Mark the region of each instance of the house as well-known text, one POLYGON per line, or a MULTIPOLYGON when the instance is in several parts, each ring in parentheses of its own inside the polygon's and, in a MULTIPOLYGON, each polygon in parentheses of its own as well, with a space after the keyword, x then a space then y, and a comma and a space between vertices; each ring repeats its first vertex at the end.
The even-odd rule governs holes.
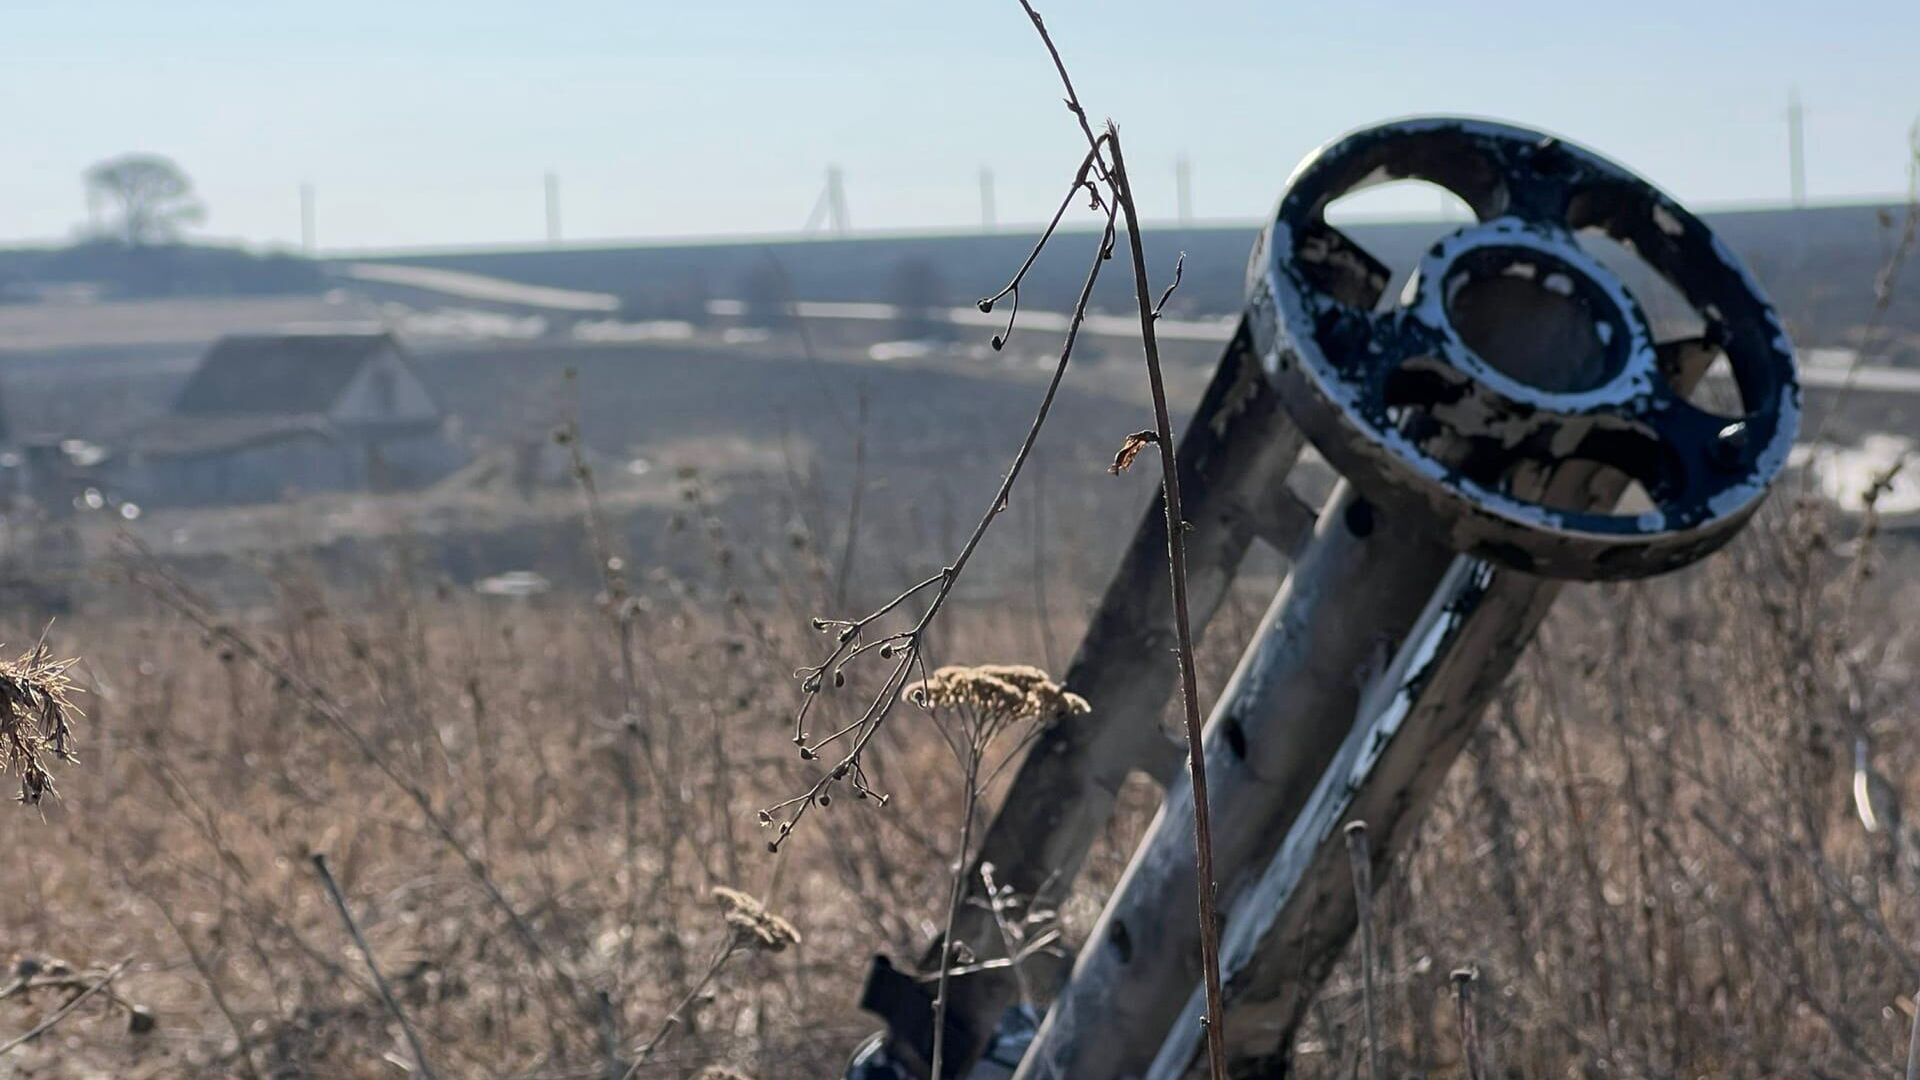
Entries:
POLYGON ((130 496, 155 504, 244 503, 275 500, 318 491, 407 489, 433 482, 459 466, 464 457, 448 436, 448 421, 395 337, 384 332, 229 335, 216 343, 181 390, 168 416, 135 432, 122 456, 121 483, 130 496))

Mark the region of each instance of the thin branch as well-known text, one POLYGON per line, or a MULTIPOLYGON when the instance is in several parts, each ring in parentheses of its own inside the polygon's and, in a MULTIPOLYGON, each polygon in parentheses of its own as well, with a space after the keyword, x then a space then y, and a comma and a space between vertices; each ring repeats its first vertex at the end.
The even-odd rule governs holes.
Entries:
POLYGON ((1355 895, 1357 917, 1360 933, 1364 1024, 1369 1080, 1381 1080, 1380 1044, 1378 1034, 1375 984, 1376 953, 1372 915, 1371 859, 1366 824, 1355 820, 1345 828, 1355 895))
POLYGON ((1211 1080, 1226 1080, 1227 1070, 1224 1030, 1225 1014, 1219 964, 1219 940, 1209 802, 1196 670, 1188 606, 1185 537, 1188 526, 1182 514, 1178 468, 1154 326, 1155 318, 1136 208, 1127 175, 1117 126, 1109 120, 1105 136, 1112 158, 1111 182, 1114 200, 1125 214, 1131 260, 1133 265, 1144 355, 1151 390, 1162 468, 1170 579, 1193 799, 1201 953, 1207 1012, 1206 1040, 1211 1080))
POLYGON ((253 639, 212 616, 203 600, 163 565, 148 547, 133 534, 122 532, 119 538, 137 558, 128 564, 129 579, 213 639, 222 642, 277 681, 278 686, 301 701, 311 713, 343 735, 359 755, 409 797, 433 831, 457 857, 494 906, 500 910, 532 959, 546 970, 589 1019, 597 1018, 597 1009, 570 972, 549 952, 525 917, 506 896, 486 863, 462 840, 449 819, 434 807, 430 792, 382 754, 372 740, 349 719, 345 710, 325 690, 274 656, 253 639))
POLYGON ((930 1080, 944 1080, 945 1031, 950 1002, 950 988, 955 958, 954 932, 959 910, 968 882, 969 854, 973 838, 974 820, 979 794, 978 779, 984 747, 976 743, 969 747, 964 774, 965 785, 962 828, 941 940, 941 963, 936 990, 930 1080))
POLYGON ((1082 288, 1056 365, 1032 422, 994 496, 952 563, 862 618, 854 620, 815 619, 815 629, 836 633, 835 646, 823 662, 795 673, 802 683, 803 701, 796 713, 794 739, 803 760, 816 760, 822 747, 850 735, 853 743, 832 768, 803 793, 760 811, 762 826, 778 828, 768 846, 777 851, 812 806, 825 805, 835 784, 849 780, 857 798, 887 799, 867 786, 860 756, 888 718, 917 667, 925 675, 919 652, 926 634, 993 522, 1005 508, 1054 404, 1087 314, 1100 269, 1110 256, 1116 236, 1117 203, 1109 206, 1100 244, 1082 288), (868 626, 929 588, 935 591, 923 612, 908 630, 882 639, 879 656, 898 660, 859 719, 815 743, 808 743, 803 722, 830 672, 837 686, 843 682, 843 664, 875 643, 859 640, 868 626))
POLYGON ((86 1001, 106 988, 131 963, 129 958, 114 965, 90 986, 31 1029, 0 1045, 0 1056, 6 1055, 14 1049, 39 1037, 57 1025, 86 1001))
POLYGON ((1005 330, 990 341, 996 352, 1009 341, 1019 309, 1020 286, 1042 251, 1050 241, 1078 191, 1084 188, 1093 193, 1094 200, 1098 203, 1098 192, 1088 181, 1088 172, 1096 166, 1100 147, 1096 144, 1090 148, 1078 169, 1074 181, 1069 187, 1049 223, 1009 282, 1000 291, 977 302, 977 307, 983 314, 990 313, 999 300, 1011 295, 1012 307, 1005 330))
POLYGON ((1152 317, 1156 320, 1160 318, 1165 305, 1182 282, 1186 252, 1182 251, 1177 258, 1172 280, 1152 309, 1152 317))
POLYGON ((248 1080, 263 1080, 254 1059, 252 1042, 245 1025, 234 1010, 225 993, 220 987, 216 973, 207 958, 193 942, 168 905, 155 893, 144 888, 123 873, 123 879, 130 889, 145 897, 155 908, 186 950, 191 964, 204 981, 217 1010, 222 1014, 234 1036, 236 1050, 248 1080))
POLYGON ((1920 1080, 1920 991, 1911 996, 1915 1006, 1915 1015, 1911 1031, 1905 1074, 1905 1080, 1920 1080))
POLYGON ((1478 970, 1472 966, 1455 970, 1450 977, 1454 992, 1458 1025, 1468 1080, 1486 1080, 1488 1074, 1473 996, 1473 984, 1478 978, 1478 970))
POLYGON ((683 996, 669 1012, 653 1035, 636 1049, 635 1059, 624 1075, 623 1080, 631 1080, 650 1059, 658 1046, 673 1029, 681 1023, 682 1013, 694 1003, 743 945, 738 935, 730 933, 706 970, 691 989, 683 996))
POLYGON ((419 1073, 428 1080, 434 1080, 434 1075, 416 1030, 394 997, 387 981, 377 965, 374 955, 354 917, 339 885, 329 869, 324 853, 314 852, 310 859, 324 886, 329 898, 349 933, 372 977, 383 1005, 401 1028, 419 1073))
MULTIPOLYGON (((1833 419, 1841 411, 1837 406, 1851 397, 1859 373, 1880 347, 1886 319, 1902 269, 1920 245, 1920 121, 1916 121, 1909 131, 1909 186, 1907 203, 1897 239, 1873 282, 1874 303, 1859 336, 1860 344, 1845 372, 1836 394, 1836 406, 1823 410, 1821 419, 1810 437, 1803 436, 1802 442, 1810 446, 1818 446, 1833 419)), ((1802 473, 1802 493, 1816 470, 1806 469, 1802 473)))
MULTIPOLYGON (((1100 141, 1091 127, 1086 111, 1080 103, 1066 67, 1046 28, 1041 16, 1028 0, 1020 0, 1021 5, 1048 51, 1066 94, 1065 104, 1076 120, 1091 147, 1096 147, 1100 141)), ((1111 182, 1112 178, 1102 167, 1099 173, 1102 180, 1111 182)))

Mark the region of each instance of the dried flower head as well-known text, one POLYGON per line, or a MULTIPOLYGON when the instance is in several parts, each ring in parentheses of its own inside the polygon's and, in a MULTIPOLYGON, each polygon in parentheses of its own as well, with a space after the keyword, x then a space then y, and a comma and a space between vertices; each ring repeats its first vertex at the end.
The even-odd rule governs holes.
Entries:
POLYGON ((926 678, 906 688, 902 695, 907 701, 928 709, 963 710, 988 715, 1022 716, 1026 710, 1027 693, 1012 681, 989 672, 984 667, 962 666, 946 666, 938 669, 926 678))
POLYGON ((77 659, 54 660, 43 642, 14 661, 0 660, 0 771, 18 773, 21 783, 19 800, 33 805, 55 789, 47 766, 51 760, 77 762, 72 746, 71 722, 80 712, 66 696, 74 689, 67 674, 77 659))
POLYGON ((785 919, 768 911, 760 901, 745 892, 726 887, 715 887, 711 894, 722 906, 724 919, 734 934, 736 944, 771 952, 778 952, 801 941, 801 936, 795 927, 785 919))
POLYGON ((933 711, 956 714, 980 735, 988 736, 1010 725, 1024 721, 1047 720, 1089 712, 1088 703, 1078 695, 1064 689, 1039 668, 1023 665, 946 666, 904 689, 901 695, 910 702, 933 711))
POLYGON ((1027 708, 1032 719, 1049 720, 1065 716, 1085 714, 1091 710, 1085 699, 1054 682, 1044 670, 1028 665, 980 665, 975 670, 1003 679, 1021 688, 1027 695, 1027 708))

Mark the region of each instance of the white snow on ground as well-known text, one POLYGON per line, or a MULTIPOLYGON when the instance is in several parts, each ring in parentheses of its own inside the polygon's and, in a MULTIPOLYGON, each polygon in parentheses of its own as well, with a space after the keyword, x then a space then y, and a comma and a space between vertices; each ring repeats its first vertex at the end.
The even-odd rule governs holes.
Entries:
POLYGON ((888 362, 898 360, 914 360, 923 359, 935 353, 940 347, 937 343, 920 340, 881 341, 869 347, 868 358, 876 362, 888 362))
POLYGON ((454 308, 442 308, 429 311, 419 311, 400 304, 386 304, 382 309, 389 325, 404 337, 476 341, 487 340, 532 340, 542 337, 548 330, 547 318, 538 315, 516 316, 493 312, 454 308))
POLYGON ((1858 351, 1850 348, 1808 347, 1798 351, 1802 385, 1827 388, 1850 387, 1857 390, 1920 393, 1920 370, 1861 364, 1858 351))
POLYGON ((382 264, 356 263, 344 267, 345 276, 357 280, 415 288, 476 301, 507 303, 552 310, 578 312, 617 312, 621 306, 619 298, 610 294, 536 286, 483 275, 425 267, 382 264))
POLYGON ((576 341, 599 342, 687 341, 695 338, 696 328, 692 323, 680 320, 648 320, 631 322, 608 319, 586 321, 576 324, 572 329, 572 336, 576 341))
POLYGON ((1809 470, 1820 493, 1846 511, 1857 513, 1864 510, 1864 497, 1869 488, 1897 465, 1902 466, 1876 504, 1878 512, 1888 516, 1920 513, 1920 454, 1913 439, 1887 434, 1868 434, 1856 448, 1825 443, 1807 444, 1793 448, 1791 463, 1809 470))

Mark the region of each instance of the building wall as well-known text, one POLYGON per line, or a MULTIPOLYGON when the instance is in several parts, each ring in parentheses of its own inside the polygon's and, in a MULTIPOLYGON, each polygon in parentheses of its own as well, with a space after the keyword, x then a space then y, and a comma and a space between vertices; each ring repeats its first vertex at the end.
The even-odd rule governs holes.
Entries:
POLYGON ((397 350, 386 349, 367 361, 328 411, 329 418, 338 423, 351 425, 430 422, 440 419, 439 409, 425 386, 397 350))
POLYGON ((277 501, 294 494, 357 489, 365 484, 365 464, 354 446, 309 434, 282 440, 251 445, 227 451, 176 457, 137 458, 127 463, 123 483, 129 498, 153 505, 220 505, 277 501))
POLYGON ((367 438, 360 444, 363 448, 365 487, 376 491, 402 490, 427 486, 445 477, 467 463, 468 455, 436 428, 394 433, 367 438))
POLYGON ((442 434, 437 425, 403 430, 354 433, 335 439, 307 433, 222 451, 180 456, 131 455, 121 462, 108 482, 115 494, 148 506, 230 505, 269 502, 321 492, 356 491, 401 491, 429 486, 465 464, 468 455, 442 434))

